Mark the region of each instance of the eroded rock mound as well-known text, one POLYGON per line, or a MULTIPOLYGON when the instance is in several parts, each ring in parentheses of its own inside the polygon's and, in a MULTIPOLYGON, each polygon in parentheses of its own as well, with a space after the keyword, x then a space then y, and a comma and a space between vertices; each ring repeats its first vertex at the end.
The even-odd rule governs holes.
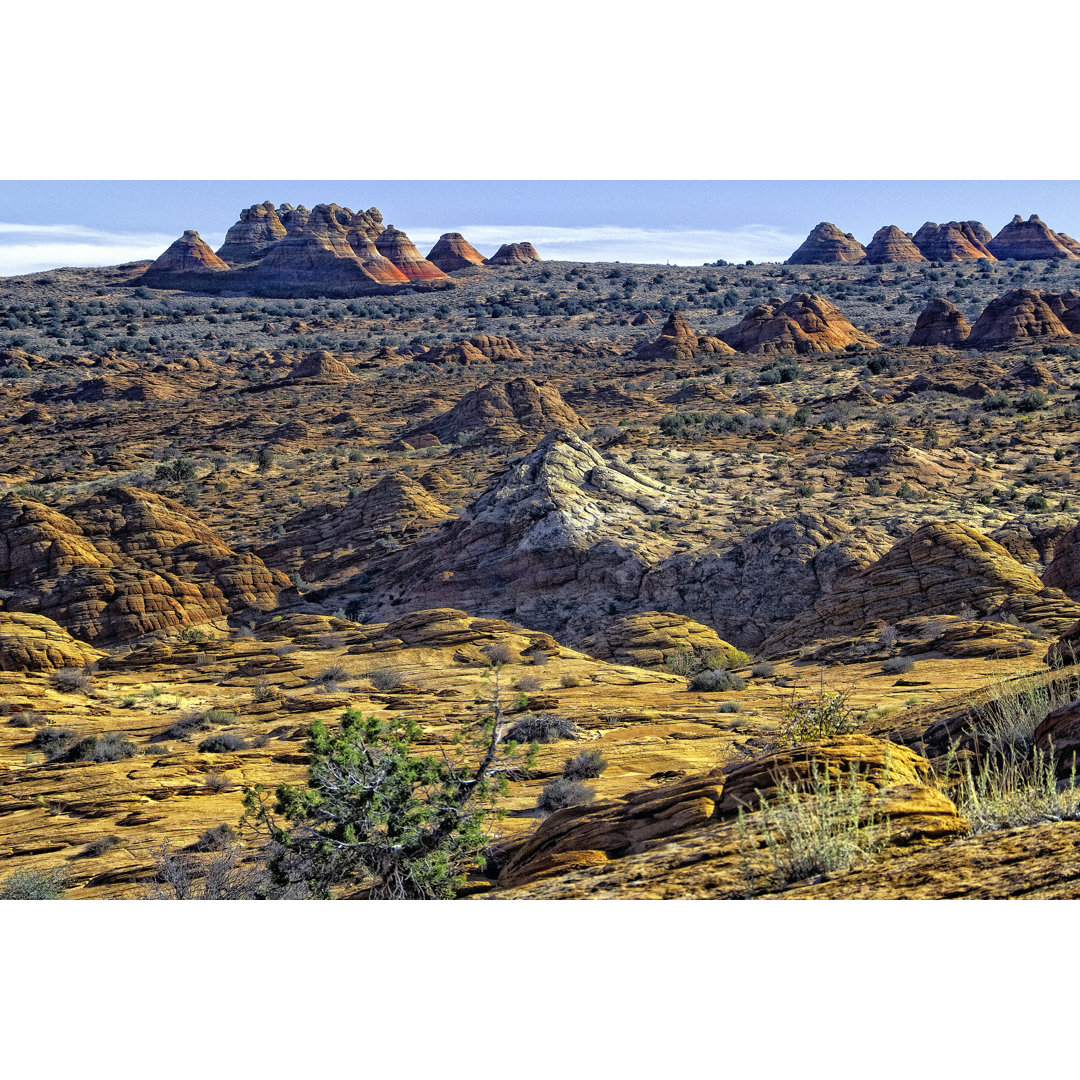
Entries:
POLYGON ((4 605, 10 610, 38 613, 51 618, 76 637, 89 642, 121 641, 217 619, 235 610, 273 608, 289 580, 250 554, 235 552, 176 501, 135 488, 117 486, 61 512, 13 493, 0 498, 0 588, 12 590, 4 605))
POLYGON ((564 400, 556 387, 537 383, 527 378, 517 378, 504 383, 490 383, 467 394, 449 411, 404 433, 401 438, 415 445, 418 438, 435 434, 440 442, 449 444, 471 437, 481 437, 485 443, 515 441, 527 437, 539 438, 554 430, 583 430, 587 425, 564 400))
POLYGON ((1068 339, 1073 336, 1053 308, 1062 304, 1058 296, 1037 290, 1021 288, 1009 291, 988 304, 972 328, 965 343, 970 347, 991 348, 1025 343, 1035 339, 1045 340, 1068 339))
POLYGON ((868 264, 882 264, 920 262, 927 261, 925 257, 913 241, 912 234, 903 232, 895 224, 879 229, 866 249, 866 254, 863 261, 868 264))
POLYGON ((708 660, 732 656, 736 650, 712 629, 686 616, 670 612, 643 612, 607 621, 599 631, 581 642, 581 650, 598 659, 614 663, 643 667, 662 668, 672 657, 691 656, 708 660))
POLYGON ((906 617, 921 615, 951 615, 968 608, 985 617, 988 613, 1013 614, 1021 623, 1035 623, 1059 632, 1071 624, 1074 615, 1080 616, 1080 606, 1056 589, 1048 589, 1034 572, 1020 564, 999 544, 969 526, 954 522, 931 522, 898 543, 878 561, 821 598, 762 644, 764 654, 785 653, 813 640, 861 635, 879 624, 893 624, 906 617))
POLYGON ((857 329, 826 299, 818 295, 799 293, 780 306, 759 305, 740 322, 719 335, 720 339, 739 351, 753 354, 802 355, 831 352, 852 345, 875 347, 877 342, 857 329))
POLYGON ((679 311, 673 311, 665 324, 656 340, 639 346, 635 350, 636 358, 642 360, 685 360, 709 353, 728 355, 734 355, 735 350, 725 343, 714 337, 700 337, 695 334, 684 314, 679 311))
POLYGON ((347 365, 333 357, 327 350, 318 350, 309 354, 293 368, 288 377, 289 381, 304 380, 315 384, 340 385, 358 381, 347 365))
POLYGON ((488 265, 519 265, 541 261, 540 257, 532 244, 527 242, 502 245, 494 255, 484 261, 488 265))
POLYGON ((234 265, 250 262, 261 258, 268 248, 285 237, 287 230, 270 201, 241 210, 238 221, 228 230, 225 241, 216 253, 221 260, 234 265))
POLYGON ((971 221, 963 222, 952 221, 940 225, 933 222, 927 222, 914 234, 913 242, 926 259, 933 261, 963 261, 995 258, 985 245, 990 238, 989 231, 978 222, 971 221))
POLYGON ((1046 586, 1061 590, 1074 599, 1080 600, 1080 524, 1066 531, 1054 541, 1052 558, 1047 566, 1042 579, 1046 586))
POLYGON ((415 480, 401 473, 388 473, 369 489, 351 498, 342 506, 317 506, 304 511, 285 522, 285 536, 258 550, 260 557, 269 565, 289 571, 297 570, 305 581, 333 584, 345 581, 362 570, 368 562, 405 543, 411 543, 429 530, 453 517, 452 512, 415 480))
POLYGON ((868 251, 849 233, 844 233, 834 224, 827 222, 821 222, 813 229, 804 242, 787 261, 788 264, 803 265, 842 263, 856 263, 865 259, 868 251))
POLYGON ((195 230, 186 230, 181 237, 172 243, 161 256, 156 259, 145 272, 144 278, 149 280, 172 277, 177 275, 208 274, 229 270, 228 265, 216 255, 195 230))
POLYGON ((484 264, 484 258, 460 233, 453 232, 442 235, 428 254, 427 260, 446 273, 464 269, 484 264))
POLYGON ((1036 214, 1032 214, 1026 222, 1018 214, 985 246, 999 261, 1011 258, 1021 260, 1048 259, 1077 259, 1077 254, 1063 240, 1072 238, 1062 238, 1047 226, 1036 214))
POLYGON ((50 671, 65 667, 82 667, 100 660, 103 654, 89 645, 74 638, 53 620, 40 615, 17 611, 0 610, 0 671, 50 671))
POLYGON ((377 251, 402 272, 409 281, 434 282, 445 282, 450 280, 440 268, 422 257, 416 247, 404 232, 390 225, 381 232, 374 242, 377 251))
POLYGON ((961 311, 953 303, 943 298, 938 298, 931 303, 919 316, 908 342, 908 346, 945 346, 956 347, 964 343, 970 334, 971 328, 961 311))

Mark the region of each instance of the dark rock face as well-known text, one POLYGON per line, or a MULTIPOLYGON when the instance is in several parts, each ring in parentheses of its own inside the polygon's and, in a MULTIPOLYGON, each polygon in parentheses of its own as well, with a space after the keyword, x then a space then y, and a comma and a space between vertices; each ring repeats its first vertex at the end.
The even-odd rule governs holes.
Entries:
POLYGON ((1032 214, 1026 222, 1017 214, 986 246, 999 261, 1011 258, 1021 260, 1046 259, 1075 259, 1080 257, 1068 244, 1076 245, 1070 238, 1060 236, 1048 227, 1036 214, 1032 214))
POLYGON ((949 301, 943 298, 936 299, 920 314, 913 332, 908 341, 908 346, 933 346, 937 345, 955 347, 964 343, 970 334, 971 328, 961 311, 949 301))
POLYGON ((840 263, 856 263, 862 261, 867 255, 866 249, 849 233, 844 233, 832 223, 822 222, 813 229, 804 242, 787 261, 788 264, 805 265, 840 263))

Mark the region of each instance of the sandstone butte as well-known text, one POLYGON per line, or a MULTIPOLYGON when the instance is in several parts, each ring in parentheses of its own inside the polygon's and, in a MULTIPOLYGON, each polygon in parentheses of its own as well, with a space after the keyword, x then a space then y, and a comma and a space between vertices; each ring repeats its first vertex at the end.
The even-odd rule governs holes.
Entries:
POLYGON ((908 341, 908 346, 958 346, 966 341, 970 333, 971 327, 960 310, 949 300, 939 297, 920 313, 913 331, 908 341))
POLYGON ((756 354, 801 355, 830 352, 851 345, 869 347, 877 344, 872 338, 858 330, 824 297, 800 292, 779 306, 759 305, 740 322, 719 335, 721 340, 740 352, 756 354))
POLYGON ((225 241, 216 253, 221 260, 232 265, 247 263, 262 257, 268 248, 285 237, 287 230, 272 203, 268 201, 242 210, 238 220, 227 232, 225 241))
POLYGON ((515 265, 541 261, 540 257, 533 245, 527 242, 503 244, 494 255, 484 261, 488 265, 515 265))
POLYGON ((987 243, 988 250, 999 260, 1014 259, 1022 260, 1041 259, 1075 259, 1080 257, 1075 249, 1076 242, 1067 237, 1060 236, 1048 227, 1036 214, 1032 214, 1026 222, 1018 214, 987 243))
POLYGON ((914 235, 913 242, 926 259, 933 261, 962 261, 982 259, 994 260, 995 256, 986 247, 992 236, 981 223, 974 221, 959 222, 953 221, 941 225, 926 221, 914 235))
POLYGON ((484 258, 459 232, 443 233, 427 255, 427 260, 444 272, 448 273, 484 264, 484 258))
POLYGON ((146 272, 146 278, 152 278, 173 275, 203 274, 228 271, 228 265, 216 255, 194 230, 186 230, 181 237, 172 243, 161 256, 153 262, 146 272))
POLYGON ((1075 317, 1071 312, 1072 305, 1064 297, 1032 289, 1014 289, 991 301, 974 324, 966 341, 967 346, 982 348, 994 348, 1034 339, 1045 340, 1071 339, 1073 335, 1057 312, 1064 314, 1069 310, 1071 322, 1075 317))
POLYGON ((810 233, 805 241, 787 260, 788 265, 806 265, 840 263, 858 263, 866 257, 867 252, 851 233, 844 233, 834 224, 827 222, 820 222, 810 233))
POLYGON ((449 281, 447 275, 438 267, 422 257, 415 246, 405 233, 389 224, 374 241, 377 251, 386 258, 411 281, 434 282, 449 281))
POLYGON ((638 360, 656 360, 665 361, 690 359, 705 354, 735 355, 735 349, 718 338, 710 336, 699 337, 692 329, 684 314, 673 310, 656 340, 636 346, 635 355, 638 360))
POLYGON ((871 242, 866 249, 866 255, 863 261, 867 264, 881 264, 919 262, 926 261, 926 258, 914 243, 911 234, 903 232, 895 224, 879 229, 874 235, 871 242))

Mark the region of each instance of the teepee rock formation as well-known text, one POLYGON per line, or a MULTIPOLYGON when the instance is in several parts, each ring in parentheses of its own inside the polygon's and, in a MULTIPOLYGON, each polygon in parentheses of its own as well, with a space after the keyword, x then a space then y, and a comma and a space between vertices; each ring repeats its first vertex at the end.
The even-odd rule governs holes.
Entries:
POLYGON ((824 297, 800 292, 780 306, 760 305, 752 311, 739 323, 720 333, 720 339, 740 352, 756 354, 800 355, 829 352, 856 344, 866 347, 876 346, 877 342, 857 329, 824 297))
POLYGON ((933 301, 919 316, 914 330, 908 341, 908 346, 958 346, 967 340, 971 328, 961 311, 947 299, 940 298, 933 301))
POLYGON ((851 233, 844 233, 834 224, 827 222, 821 222, 813 229, 804 242, 787 261, 788 264, 805 265, 840 263, 856 263, 864 259, 867 252, 851 233))
POLYGON ((1029 289, 1012 290, 990 302, 972 328, 966 342, 969 347, 990 348, 1024 343, 1037 339, 1069 339, 1074 337, 1054 309, 1064 310, 1062 298, 1057 295, 1029 289))
POLYGON ((985 245, 990 238, 988 230, 978 222, 972 221, 962 222, 952 221, 941 225, 928 221, 914 234, 913 243, 929 261, 961 261, 996 258, 985 245))
POLYGON ((925 257, 914 244, 911 234, 905 233, 893 224, 879 229, 866 249, 866 256, 863 261, 868 264, 883 264, 927 261, 925 257))
POLYGON ((375 240, 374 244, 379 253, 385 257, 411 281, 432 282, 444 282, 450 280, 441 269, 422 257, 416 247, 405 233, 391 225, 381 232, 375 240))
POLYGON ((228 265, 216 255, 195 230, 186 230, 181 237, 172 243, 166 250, 146 271, 146 277, 150 278, 171 275, 229 271, 228 265))
POLYGON ((461 233, 451 232, 442 235, 428 254, 427 260, 446 273, 484 264, 484 257, 466 241, 461 233))
POLYGON ((735 351, 731 346, 715 337, 700 337, 694 333, 685 315, 679 311, 673 311, 656 339, 637 347, 635 351, 638 360, 687 360, 706 353, 734 355, 735 351))
POLYGON ((487 265, 518 265, 532 262, 541 261, 540 257, 532 244, 527 242, 502 245, 494 255, 485 261, 487 265))
POLYGON ((1079 257, 1067 244, 1036 215, 1032 214, 1026 222, 1017 214, 986 246, 1000 261, 1011 258, 1021 260, 1046 259, 1075 259, 1079 257))
POLYGON ((239 219, 228 231, 225 241, 216 253, 221 260, 234 265, 242 264, 261 258, 268 248, 285 237, 287 230, 270 201, 241 210, 239 219))

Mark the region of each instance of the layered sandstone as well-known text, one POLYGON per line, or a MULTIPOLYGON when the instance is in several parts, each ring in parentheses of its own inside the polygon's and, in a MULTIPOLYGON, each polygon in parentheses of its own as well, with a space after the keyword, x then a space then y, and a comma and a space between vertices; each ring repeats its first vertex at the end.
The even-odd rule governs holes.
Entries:
POLYGON ((719 334, 720 339, 738 351, 752 354, 803 355, 831 352, 852 345, 874 347, 878 342, 856 329, 826 298, 801 292, 779 306, 761 305, 755 308, 740 322, 719 334))
POLYGON ((937 298, 919 315, 914 329, 908 341, 908 346, 945 346, 956 347, 964 343, 970 334, 971 328, 961 311, 951 302, 943 298, 937 298))
POLYGON ((442 235, 428 254, 427 260, 444 272, 448 273, 484 264, 484 258, 460 233, 452 232, 442 235))
POLYGON ((606 622, 597 632, 581 642, 581 650, 598 659, 620 664, 644 667, 664 668, 665 663, 677 658, 692 657, 715 664, 731 658, 737 650, 718 636, 715 630, 686 616, 670 612, 649 611, 625 616, 606 622))
POLYGON ((488 265, 521 265, 541 261, 540 257, 533 245, 527 242, 503 244, 494 255, 484 261, 488 265))
POLYGON ((186 230, 180 238, 172 243, 147 269, 144 277, 149 280, 179 275, 208 274, 229 270, 228 265, 216 255, 195 230, 186 230))
POLYGON ((980 223, 971 221, 963 222, 952 221, 940 225, 933 222, 927 222, 914 234, 913 243, 926 259, 933 261, 963 261, 995 258, 986 245, 990 234, 980 223))
POLYGON ((238 221, 228 230, 225 241, 216 254, 222 260, 233 265, 246 263, 261 258, 267 249, 285 237, 287 230, 270 201, 241 210, 238 221))
POLYGON ((670 361, 691 359, 706 354, 735 355, 735 349, 717 338, 709 336, 700 337, 694 332, 684 314, 679 311, 673 311, 656 339, 638 346, 635 351, 636 359, 650 361, 670 361))
POLYGON ((1039 290, 1022 288, 1010 291, 990 302, 976 321, 966 341, 968 347, 991 348, 1026 343, 1035 339, 1044 340, 1069 339, 1073 336, 1055 312, 1055 306, 1060 306, 1060 298, 1053 294, 1045 293, 1039 290))
POLYGON ((1079 257, 1062 238, 1047 226, 1036 214, 1032 214, 1026 222, 1017 214, 987 245, 988 250, 999 260, 1013 259, 1022 260, 1045 259, 1075 259, 1079 257))
POLYGON ((786 263, 796 265, 807 265, 841 263, 856 263, 865 259, 868 251, 849 233, 844 233, 835 225, 828 222, 820 222, 810 233, 805 241, 790 257, 786 263))
POLYGON ((912 234, 904 232, 894 225, 889 225, 878 230, 867 247, 864 262, 868 264, 914 263, 927 261, 925 257, 913 241, 912 234))
POLYGON ((404 232, 391 225, 383 230, 374 241, 377 251, 394 265, 409 281, 432 282, 445 282, 451 280, 440 268, 422 257, 416 247, 404 232))
POLYGON ((293 368, 288 377, 292 381, 302 380, 314 384, 339 385, 353 383, 358 381, 348 366, 335 358, 325 349, 312 352, 293 368))
POLYGON ((50 671, 65 667, 81 668, 100 660, 103 654, 86 643, 76 640, 64 629, 52 620, 43 616, 19 611, 0 610, 0 671, 50 671))

